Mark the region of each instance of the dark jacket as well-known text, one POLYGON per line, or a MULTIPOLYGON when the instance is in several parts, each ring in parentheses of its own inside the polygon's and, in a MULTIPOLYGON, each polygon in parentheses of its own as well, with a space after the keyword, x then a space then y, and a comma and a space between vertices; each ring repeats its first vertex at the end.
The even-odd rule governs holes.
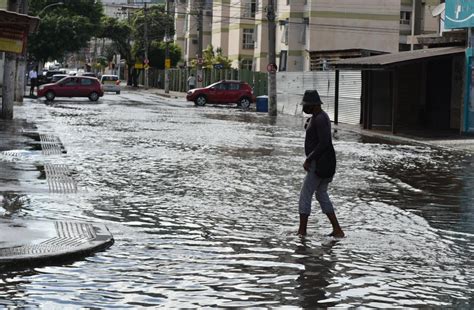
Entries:
POLYGON ((328 178, 333 176, 335 172, 336 164, 335 152, 332 144, 331 127, 330 119, 326 112, 322 111, 317 114, 312 116, 306 128, 305 145, 305 153, 308 161, 316 160, 316 174, 323 178, 328 178))
POLYGON ((315 159, 321 155, 332 143, 331 130, 331 125, 329 117, 326 112, 322 111, 321 112, 311 117, 307 127, 306 126, 305 147, 305 152, 307 159, 311 161, 315 159))

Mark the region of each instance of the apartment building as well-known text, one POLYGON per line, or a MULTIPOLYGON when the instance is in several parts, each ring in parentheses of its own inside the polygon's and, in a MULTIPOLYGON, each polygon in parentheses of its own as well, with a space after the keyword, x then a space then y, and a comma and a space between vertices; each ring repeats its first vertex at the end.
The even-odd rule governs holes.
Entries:
MULTIPOLYGON (((277 22, 276 39, 277 64, 280 71, 304 71, 324 69, 326 62, 335 59, 363 56, 384 53, 390 53, 419 47, 415 38, 419 34, 439 33, 439 17, 432 17, 432 10, 443 0, 275 0, 276 24, 277 22)), ((204 34, 203 49, 210 43, 216 48, 221 48, 224 54, 233 60, 233 67, 245 68, 265 72, 267 64, 268 46, 267 14, 268 0, 215 0, 205 2, 203 9, 204 19, 203 28, 204 34)), ((176 0, 175 14, 176 20, 176 32, 175 41, 183 48, 184 62, 189 63, 197 55, 197 18, 201 1, 176 0)))

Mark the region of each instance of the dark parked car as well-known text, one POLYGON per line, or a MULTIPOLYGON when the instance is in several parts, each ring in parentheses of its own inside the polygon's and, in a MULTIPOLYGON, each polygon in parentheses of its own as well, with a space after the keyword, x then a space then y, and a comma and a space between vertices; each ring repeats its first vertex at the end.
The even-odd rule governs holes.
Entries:
POLYGON ((63 74, 56 74, 52 76, 51 83, 53 83, 57 82, 62 79, 68 76, 69 75, 63 74))
POLYGON ((39 86, 40 85, 45 84, 53 82, 52 81, 53 76, 58 74, 62 74, 66 75, 66 71, 62 70, 48 70, 50 71, 46 71, 46 73, 38 76, 37 82, 39 86))
POLYGON ((247 82, 228 80, 223 80, 210 85, 204 88, 199 88, 193 89, 188 92, 186 97, 188 101, 194 101, 196 105, 203 106, 207 103, 236 103, 240 106, 245 109, 249 108, 251 104, 256 101, 252 88, 247 82))
POLYGON ((104 94, 102 86, 97 78, 80 76, 82 77, 77 77, 66 77, 55 83, 41 85, 38 90, 38 97, 45 96, 48 101, 51 101, 55 99, 55 97, 88 97, 92 101, 96 101, 104 94))
POLYGON ((81 76, 94 77, 98 78, 97 77, 97 75, 95 73, 91 72, 85 72, 81 74, 81 76))

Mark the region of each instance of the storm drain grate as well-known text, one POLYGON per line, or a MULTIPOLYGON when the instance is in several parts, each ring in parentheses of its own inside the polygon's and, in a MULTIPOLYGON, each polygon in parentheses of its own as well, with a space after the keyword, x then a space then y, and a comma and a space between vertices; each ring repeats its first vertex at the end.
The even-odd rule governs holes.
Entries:
POLYGON ((49 190, 52 193, 77 193, 77 185, 72 176, 69 170, 66 165, 56 164, 45 164, 45 170, 47 182, 48 182, 49 190))
POLYGON ((23 151, 13 150, 9 151, 4 151, 0 152, 0 160, 4 160, 11 161, 23 157, 23 151))
POLYGON ((40 139, 41 143, 42 151, 44 155, 52 155, 59 154, 63 153, 64 149, 64 147, 58 137, 52 135, 40 134, 40 139))
POLYGON ((60 221, 55 222, 56 236, 37 244, 33 244, 9 248, 0 248, 0 257, 19 255, 46 254, 76 248, 81 246, 96 239, 97 235, 92 224, 60 221))

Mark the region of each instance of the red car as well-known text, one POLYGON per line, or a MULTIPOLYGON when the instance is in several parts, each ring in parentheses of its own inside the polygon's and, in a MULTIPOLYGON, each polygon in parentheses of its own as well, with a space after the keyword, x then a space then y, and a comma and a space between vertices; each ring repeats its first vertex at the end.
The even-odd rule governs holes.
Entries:
POLYGON ((88 97, 92 101, 96 101, 104 95, 102 86, 97 78, 81 76, 69 76, 71 77, 66 77, 54 83, 41 85, 38 89, 37 93, 39 97, 45 96, 48 101, 51 101, 55 99, 55 97, 88 97))
POLYGON ((245 109, 249 108, 251 104, 256 101, 252 88, 248 83, 240 81, 224 80, 210 85, 204 88, 193 89, 187 92, 186 100, 190 101, 194 101, 196 105, 203 106, 207 103, 236 103, 241 107, 245 109))

